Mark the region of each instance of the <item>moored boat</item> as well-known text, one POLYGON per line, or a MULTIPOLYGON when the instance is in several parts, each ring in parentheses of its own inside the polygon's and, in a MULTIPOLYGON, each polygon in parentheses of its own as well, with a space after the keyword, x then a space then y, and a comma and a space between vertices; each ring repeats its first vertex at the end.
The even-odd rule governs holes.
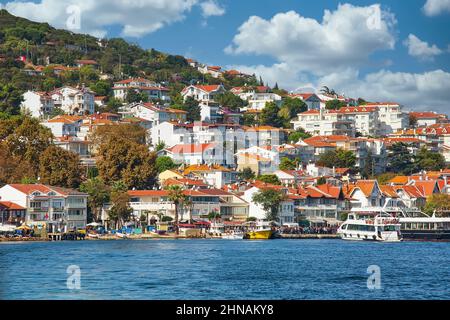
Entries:
POLYGON ((233 231, 223 233, 222 235, 222 239, 233 240, 240 240, 244 239, 244 233, 240 231, 236 231, 232 230, 233 231))
POLYGON ((266 240, 271 239, 274 233, 271 227, 270 223, 261 221, 255 225, 251 226, 244 236, 244 239, 255 240, 266 240))
POLYGON ((374 218, 369 218, 357 219, 355 215, 350 214, 345 222, 338 229, 337 233, 343 240, 364 241, 396 242, 402 241, 402 237, 400 229, 401 224, 399 220, 387 214, 382 214, 378 215, 374 218))

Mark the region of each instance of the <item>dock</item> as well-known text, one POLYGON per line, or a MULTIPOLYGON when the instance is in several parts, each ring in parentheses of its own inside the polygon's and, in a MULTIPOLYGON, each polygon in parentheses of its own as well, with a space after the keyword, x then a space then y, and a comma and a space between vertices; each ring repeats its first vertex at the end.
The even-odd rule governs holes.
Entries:
POLYGON ((280 237, 280 239, 339 239, 340 237, 338 235, 334 234, 281 234, 280 237))

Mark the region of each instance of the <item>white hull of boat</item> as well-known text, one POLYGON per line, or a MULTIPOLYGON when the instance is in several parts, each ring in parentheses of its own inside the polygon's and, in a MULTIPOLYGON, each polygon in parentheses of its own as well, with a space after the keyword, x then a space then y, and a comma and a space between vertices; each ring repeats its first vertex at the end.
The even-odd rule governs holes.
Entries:
POLYGON ((244 235, 243 233, 241 234, 222 234, 222 239, 231 240, 242 240, 244 239, 244 235))

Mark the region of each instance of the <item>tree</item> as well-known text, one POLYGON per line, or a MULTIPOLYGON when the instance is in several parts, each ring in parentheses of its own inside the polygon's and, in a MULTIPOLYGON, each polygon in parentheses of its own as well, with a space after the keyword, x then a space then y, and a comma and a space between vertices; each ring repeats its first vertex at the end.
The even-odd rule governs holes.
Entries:
POLYGON ((446 194, 434 194, 428 198, 426 204, 424 208, 424 212, 431 216, 432 216, 435 212, 437 217, 444 217, 449 215, 450 211, 450 195, 446 194))
POLYGON ((121 181, 129 188, 144 189, 152 188, 155 184, 157 171, 155 167, 156 153, 150 153, 148 149, 145 145, 141 145, 123 138, 116 139, 112 137, 108 137, 100 146, 98 150, 99 159, 97 165, 99 172, 99 176, 108 184, 121 181))
POLYGON ((340 101, 336 99, 332 100, 330 100, 326 102, 326 109, 331 110, 337 110, 341 108, 346 106, 346 103, 342 101, 340 101))
POLYGON ((145 145, 146 141, 147 132, 144 128, 138 125, 134 124, 123 124, 117 125, 113 125, 99 126, 90 137, 93 145, 99 145, 109 139, 116 140, 126 140, 129 142, 145 145))
POLYGON ((282 157, 284 158, 281 158, 281 162, 279 166, 280 170, 294 170, 297 168, 298 162, 292 160, 286 157, 282 157))
POLYGON ((353 168, 356 163, 356 156, 352 151, 348 151, 343 149, 339 149, 337 150, 331 150, 326 152, 322 154, 317 162, 318 165, 330 168, 353 168))
POLYGON ((296 143, 302 140, 312 137, 312 135, 306 132, 303 128, 300 128, 295 131, 288 136, 288 141, 291 143, 296 143))
POLYGON ((388 147, 389 152, 387 158, 387 171, 397 173, 408 175, 414 172, 415 168, 413 156, 409 150, 407 144, 401 142, 399 143, 395 143, 388 147))
POLYGON ((22 92, 12 84, 2 85, 0 82, 0 112, 4 112, 13 115, 18 115, 20 112, 20 105, 23 99, 22 96, 22 92))
POLYGON ((242 108, 247 105, 247 102, 243 100, 238 96, 230 92, 226 92, 221 94, 220 94, 215 97, 215 101, 219 103, 220 105, 229 109, 233 111, 238 111, 242 108))
POLYGON ((173 169, 177 167, 177 166, 170 157, 166 156, 161 156, 163 157, 158 157, 156 160, 156 170, 160 173, 164 172, 164 171, 173 169))
POLYGON ((417 172, 422 170, 429 171, 437 171, 446 168, 446 161, 444 156, 440 153, 432 152, 425 147, 422 147, 417 154, 414 160, 417 172))
POLYGON ((111 85, 108 81, 102 80, 99 81, 90 86, 90 89, 96 93, 96 95, 101 96, 109 96, 109 95, 111 92, 111 85))
POLYGON ((417 117, 410 113, 409 116, 409 126, 412 127, 416 127, 418 122, 418 121, 417 117))
POLYGON ((131 103, 148 102, 149 100, 149 98, 147 94, 143 93, 141 93, 133 89, 129 89, 128 91, 127 89, 126 99, 125 97, 126 102, 131 103))
POLYGON ((164 141, 162 141, 158 143, 155 148, 156 152, 158 152, 165 149, 166 146, 165 145, 164 141))
POLYGON ((261 205, 263 209, 266 213, 266 219, 269 221, 279 221, 279 212, 280 204, 286 199, 285 195, 281 192, 277 190, 271 189, 262 189, 253 195, 252 200, 257 204, 261 205))
POLYGON ((181 186, 177 185, 172 185, 167 188, 168 192, 168 200, 174 203, 175 207, 175 226, 177 236, 179 233, 179 229, 178 225, 179 219, 179 210, 180 208, 187 199, 186 195, 184 194, 184 190, 181 186))
POLYGON ((101 178, 96 177, 88 180, 82 183, 80 187, 80 191, 89 194, 88 201, 88 206, 90 209, 93 217, 92 221, 98 221, 100 218, 101 207, 110 200, 110 189, 104 182, 101 178))
MULTIPOLYGON (((20 162, 26 162, 31 168, 36 177, 39 170, 40 158, 42 154, 52 143, 53 135, 49 129, 41 125, 37 119, 27 117, 23 117, 12 122, 6 123, 6 127, 12 123, 16 123, 17 127, 10 131, 4 141, 4 147, 8 150, 9 154, 15 157, 20 162)), ((2 123, 0 121, 0 128, 2 127, 2 123)))
POLYGON ((274 102, 268 102, 263 110, 262 110, 259 121, 261 125, 266 125, 276 127, 281 127, 283 124, 283 120, 279 116, 280 109, 276 103, 274 102))
POLYGON ((199 102, 192 97, 188 96, 186 99, 182 104, 175 104, 171 106, 172 108, 182 110, 187 112, 187 121, 192 122, 193 122, 197 121, 201 119, 201 109, 199 105, 199 102))
POLYGON ((271 184, 277 185, 281 185, 281 182, 277 176, 273 174, 268 174, 266 175, 262 175, 258 176, 256 180, 266 183, 271 184))
POLYGON ((283 120, 284 127, 288 128, 292 125, 290 123, 292 119, 296 118, 300 112, 301 113, 307 111, 308 107, 304 101, 298 98, 294 98, 286 97, 284 100, 279 112, 279 115, 283 120))
POLYGON ((133 211, 129 204, 130 198, 127 192, 119 189, 120 190, 113 190, 111 193, 111 200, 112 204, 111 208, 109 212, 109 216, 110 220, 115 221, 116 229, 120 229, 124 225, 126 221, 128 221, 133 211))
POLYGON ((327 181, 325 177, 320 177, 317 181, 317 185, 323 185, 327 183, 327 181))
POLYGON ((386 172, 386 173, 381 174, 376 177, 377 180, 380 185, 384 185, 388 184, 390 180, 391 180, 398 175, 395 173, 390 172, 386 172))
POLYGON ((80 160, 78 155, 70 151, 67 151, 57 146, 53 145, 47 148, 40 156, 39 171, 39 175, 41 183, 57 186, 71 188, 77 188, 81 182, 81 173, 80 160))
POLYGON ((255 179, 256 175, 255 174, 252 170, 251 168, 247 167, 240 172, 239 173, 239 178, 242 180, 251 180, 255 179))
POLYGON ((371 151, 369 151, 366 158, 365 159, 364 166, 361 171, 361 176, 365 179, 367 179, 373 176, 374 174, 374 160, 373 155, 371 151))

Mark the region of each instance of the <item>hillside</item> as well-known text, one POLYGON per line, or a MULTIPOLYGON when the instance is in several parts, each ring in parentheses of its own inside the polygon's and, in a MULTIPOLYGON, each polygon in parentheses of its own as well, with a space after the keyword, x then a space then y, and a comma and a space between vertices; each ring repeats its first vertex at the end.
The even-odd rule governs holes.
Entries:
MULTIPOLYGON (((144 49, 135 44, 131 44, 120 38, 104 39, 100 40, 89 35, 77 34, 64 30, 56 29, 45 23, 38 23, 14 16, 5 10, 0 10, 0 112, 17 113, 17 101, 11 101, 11 92, 20 93, 30 89, 46 91, 65 84, 74 85, 84 83, 89 86, 106 88, 108 84, 112 85, 112 81, 139 76, 163 83, 168 86, 174 97, 187 84, 194 82, 202 82, 210 84, 222 83, 227 87, 243 85, 245 81, 251 85, 256 84, 256 78, 244 79, 239 78, 217 79, 213 78, 208 75, 204 76, 195 69, 190 66, 183 56, 167 54, 153 49, 144 49), (81 59, 95 60, 99 65, 97 70, 82 69, 78 71, 68 71, 56 76, 52 71, 52 65, 73 66, 76 60, 81 59), (43 75, 31 76, 23 72, 26 66, 23 62, 17 60, 21 57, 26 57, 29 65, 37 66, 41 65, 46 66, 43 75), (100 85, 98 83, 101 74, 110 76, 106 82, 100 85)), ((98 94, 108 93, 106 89, 98 94)))

